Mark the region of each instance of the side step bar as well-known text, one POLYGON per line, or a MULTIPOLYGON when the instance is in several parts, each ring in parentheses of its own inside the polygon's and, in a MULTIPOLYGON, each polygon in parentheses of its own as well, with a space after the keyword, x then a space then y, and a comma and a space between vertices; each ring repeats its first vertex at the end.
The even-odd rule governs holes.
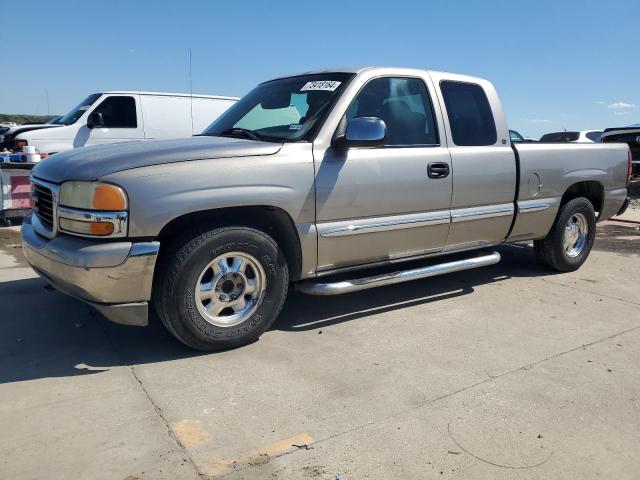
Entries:
POLYGON ((338 281, 331 283, 319 283, 307 280, 296 284, 296 289, 306 294, 323 296, 347 293, 414 280, 426 278, 495 264, 499 262, 501 258, 499 253, 495 251, 485 255, 407 270, 374 276, 348 280, 338 281))

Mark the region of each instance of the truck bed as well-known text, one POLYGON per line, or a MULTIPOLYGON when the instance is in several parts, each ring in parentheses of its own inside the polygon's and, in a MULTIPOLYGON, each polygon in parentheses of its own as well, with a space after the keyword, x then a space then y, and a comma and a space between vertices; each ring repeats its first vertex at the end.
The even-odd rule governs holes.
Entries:
POLYGON ((599 214, 598 219, 603 220, 615 215, 622 206, 627 194, 625 185, 627 172, 628 148, 627 144, 589 144, 569 143, 565 144, 549 143, 523 143, 512 145, 516 155, 518 178, 516 202, 516 218, 509 239, 513 240, 544 237, 551 227, 563 197, 575 184, 587 184, 593 191, 593 196, 603 198, 595 207, 599 214))

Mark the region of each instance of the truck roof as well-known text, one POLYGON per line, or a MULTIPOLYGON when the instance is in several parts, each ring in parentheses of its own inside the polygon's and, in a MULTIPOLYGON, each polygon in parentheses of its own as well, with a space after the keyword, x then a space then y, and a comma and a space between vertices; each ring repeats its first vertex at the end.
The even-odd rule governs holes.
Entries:
POLYGON ((400 67, 370 66, 364 66, 360 67, 345 67, 321 69, 302 72, 276 77, 274 79, 291 77, 303 75, 334 73, 351 73, 358 74, 371 71, 376 72, 378 71, 382 74, 398 73, 405 75, 416 75, 426 72, 429 74, 436 74, 444 76, 454 76, 460 78, 464 78, 472 81, 487 80, 480 77, 466 75, 449 72, 444 72, 435 70, 400 67))
POLYGON ((230 100, 239 100, 239 97, 222 96, 212 95, 181 93, 160 92, 150 91, 134 91, 119 90, 115 91, 110 91, 98 92, 96 93, 111 94, 132 94, 143 95, 166 96, 182 97, 205 98, 211 99, 230 100))

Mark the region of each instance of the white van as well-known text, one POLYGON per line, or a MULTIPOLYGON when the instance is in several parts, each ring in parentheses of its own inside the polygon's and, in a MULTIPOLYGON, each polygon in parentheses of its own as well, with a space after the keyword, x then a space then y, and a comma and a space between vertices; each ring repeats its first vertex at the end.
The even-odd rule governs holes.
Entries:
POLYGON ((190 137, 201 132, 239 99, 230 97, 150 92, 113 91, 91 94, 71 111, 51 124, 12 127, 5 135, 3 147, 13 150, 18 150, 27 145, 35 147, 40 154, 51 154, 70 149, 99 144, 151 139, 190 137))

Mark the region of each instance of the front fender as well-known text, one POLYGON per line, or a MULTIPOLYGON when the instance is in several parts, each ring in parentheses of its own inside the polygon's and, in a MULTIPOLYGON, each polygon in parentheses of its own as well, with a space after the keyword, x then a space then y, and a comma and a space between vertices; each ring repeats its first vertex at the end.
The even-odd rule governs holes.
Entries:
POLYGON ((297 226, 314 222, 315 211, 314 192, 314 169, 310 144, 289 144, 276 155, 203 160, 171 163, 127 170, 103 176, 101 179, 122 186, 128 194, 130 207, 130 224, 129 237, 154 237, 172 220, 189 213, 220 208, 250 206, 273 206, 284 210, 297 226))

